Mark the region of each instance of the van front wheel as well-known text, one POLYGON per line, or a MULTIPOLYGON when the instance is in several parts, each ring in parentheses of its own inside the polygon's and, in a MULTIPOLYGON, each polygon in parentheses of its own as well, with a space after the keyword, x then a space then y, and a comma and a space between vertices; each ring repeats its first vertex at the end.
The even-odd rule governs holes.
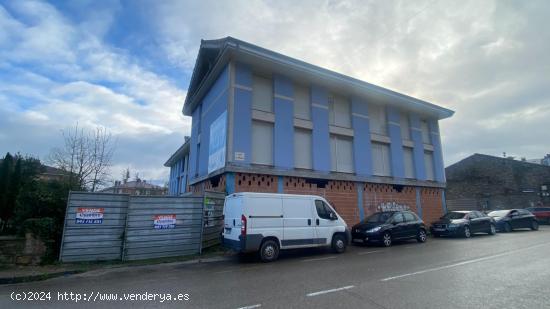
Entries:
POLYGON ((274 261, 278 258, 279 252, 279 247, 278 243, 273 240, 267 240, 262 243, 262 244, 260 248, 260 257, 263 262, 270 262, 274 261))
POLYGON ((345 252, 346 248, 346 240, 344 236, 340 234, 337 234, 333 236, 332 243, 332 250, 336 253, 341 253, 345 252))

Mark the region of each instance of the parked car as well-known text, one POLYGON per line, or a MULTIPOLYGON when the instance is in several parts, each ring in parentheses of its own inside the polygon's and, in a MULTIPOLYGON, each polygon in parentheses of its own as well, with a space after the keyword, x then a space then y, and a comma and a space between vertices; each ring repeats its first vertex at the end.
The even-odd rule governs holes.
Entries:
POLYGON ((498 210, 490 212, 489 216, 494 218, 498 231, 505 232, 510 232, 515 229, 526 228, 533 230, 538 230, 538 221, 532 213, 525 209, 512 209, 510 210, 498 210))
POLYGON ((550 207, 532 207, 526 209, 531 212, 536 217, 539 222, 539 223, 543 223, 550 224, 550 207))
POLYGON ((368 217, 352 228, 352 241, 355 243, 378 243, 388 247, 392 245, 393 241, 398 240, 416 239, 419 242, 425 242, 427 239, 427 230, 424 223, 415 213, 408 211, 389 211, 387 212, 377 212, 368 217))
POLYGON ((496 225, 493 218, 479 211, 452 211, 441 217, 439 221, 433 222, 430 228, 430 232, 434 237, 445 236, 462 236, 468 238, 477 233, 487 233, 493 236, 496 232, 496 225))
POLYGON ((277 260, 280 250, 286 249, 330 246, 335 252, 340 253, 344 252, 350 239, 350 234, 345 222, 324 198, 317 196, 262 193, 236 193, 226 197, 223 211, 224 219, 224 227, 222 233, 222 244, 239 252, 258 252, 262 261, 269 262, 277 260))

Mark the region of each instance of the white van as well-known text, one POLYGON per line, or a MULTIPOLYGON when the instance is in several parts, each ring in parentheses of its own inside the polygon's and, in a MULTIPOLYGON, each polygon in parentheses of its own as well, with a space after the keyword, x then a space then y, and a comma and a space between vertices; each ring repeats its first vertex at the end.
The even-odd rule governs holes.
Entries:
POLYGON ((311 247, 330 246, 335 252, 340 253, 344 252, 350 239, 350 234, 345 222, 324 198, 318 196, 262 193, 251 193, 245 192, 232 194, 226 197, 224 207, 224 228, 222 234, 222 244, 239 252, 258 252, 262 261, 269 262, 277 259, 280 249, 303 248, 311 247))

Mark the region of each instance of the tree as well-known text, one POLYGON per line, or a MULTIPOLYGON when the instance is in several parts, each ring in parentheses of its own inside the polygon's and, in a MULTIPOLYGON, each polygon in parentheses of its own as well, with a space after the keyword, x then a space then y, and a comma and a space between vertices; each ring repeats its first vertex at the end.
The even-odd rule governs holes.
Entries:
POLYGON ((112 134, 102 127, 98 127, 91 131, 86 131, 77 124, 73 128, 62 131, 63 141, 63 147, 52 149, 48 160, 56 167, 68 173, 68 184, 71 189, 87 189, 94 191, 100 186, 106 183, 109 176, 109 170, 112 158, 115 148, 115 142, 112 137, 112 134))
POLYGON ((25 186, 27 184, 35 180, 36 177, 40 171, 41 165, 39 160, 31 157, 24 157, 17 153, 14 157, 8 152, 0 164, 0 216, 1 222, 0 231, 4 231, 6 225, 13 217, 16 208, 18 196, 25 186))

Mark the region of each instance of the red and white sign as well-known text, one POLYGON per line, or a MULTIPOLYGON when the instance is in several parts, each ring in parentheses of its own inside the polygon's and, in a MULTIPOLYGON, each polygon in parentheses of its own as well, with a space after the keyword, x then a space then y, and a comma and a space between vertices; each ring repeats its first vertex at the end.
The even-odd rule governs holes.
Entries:
POLYGON ((165 215, 155 215, 153 218, 154 228, 157 229, 171 229, 175 228, 176 222, 176 215, 174 214, 169 214, 165 215))
POLYGON ((103 222, 104 212, 104 208, 91 208, 79 207, 81 208, 77 208, 75 224, 102 224, 103 222))

